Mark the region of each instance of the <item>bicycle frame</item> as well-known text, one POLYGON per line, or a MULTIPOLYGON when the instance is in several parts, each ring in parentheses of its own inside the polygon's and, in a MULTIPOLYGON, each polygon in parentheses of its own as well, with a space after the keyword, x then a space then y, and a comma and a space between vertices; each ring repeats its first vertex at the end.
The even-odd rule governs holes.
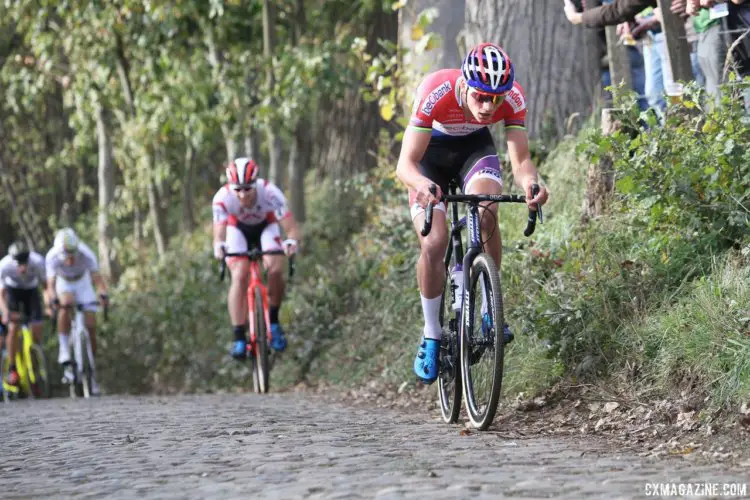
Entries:
POLYGON ((253 350, 256 343, 258 327, 255 323, 255 290, 258 289, 260 293, 263 311, 264 320, 266 327, 266 337, 269 343, 271 342, 271 333, 270 310, 267 286, 263 283, 261 266, 259 260, 250 260, 249 281, 246 294, 248 306, 249 330, 250 341, 247 346, 248 355, 253 350))
POLYGON ((33 344, 33 335, 28 325, 24 324, 20 328, 16 338, 16 343, 20 344, 21 348, 16 347, 15 360, 16 370, 19 376, 19 387, 9 385, 5 379, 5 374, 2 374, 2 386, 4 391, 16 394, 22 390, 26 395, 30 393, 32 384, 36 383, 36 375, 32 368, 31 348, 33 344))
MULTIPOLYGON (((268 287, 263 283, 263 273, 261 266, 260 258, 265 255, 286 255, 283 251, 279 250, 267 251, 261 251, 254 249, 246 252, 232 253, 226 253, 222 261, 220 273, 220 280, 223 280, 226 269, 226 258, 233 257, 249 258, 250 269, 248 270, 249 280, 246 295, 248 307, 249 332, 250 341, 246 347, 249 355, 256 343, 258 327, 255 323, 254 313, 255 309, 255 289, 260 291, 264 320, 266 327, 266 337, 269 345, 271 341, 271 333, 270 310, 268 291, 268 287)), ((289 278, 291 279, 294 273, 294 259, 291 255, 289 258, 289 278)))
POLYGON ((76 307, 75 315, 71 322, 71 326, 69 346, 73 348, 73 358, 76 364, 77 376, 80 377, 83 373, 83 349, 81 340, 85 341, 86 351, 92 370, 96 368, 90 339, 90 335, 86 327, 84 313, 80 307, 76 307))

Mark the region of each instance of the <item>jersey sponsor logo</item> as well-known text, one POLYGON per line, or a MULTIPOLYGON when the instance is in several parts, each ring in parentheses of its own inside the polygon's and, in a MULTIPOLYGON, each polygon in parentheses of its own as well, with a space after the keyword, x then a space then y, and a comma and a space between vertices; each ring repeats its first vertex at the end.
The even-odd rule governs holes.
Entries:
POLYGON ((446 81, 435 89, 424 99, 424 103, 421 110, 425 115, 430 116, 437 102, 450 92, 452 90, 452 86, 450 81, 446 81))
POLYGON ((507 101, 511 104, 511 106, 516 113, 524 109, 525 109, 525 101, 523 95, 515 88, 509 93, 507 101))
POLYGON ((413 103, 411 112, 412 114, 416 114, 418 110, 419 106, 420 100, 418 96, 416 96, 413 103))

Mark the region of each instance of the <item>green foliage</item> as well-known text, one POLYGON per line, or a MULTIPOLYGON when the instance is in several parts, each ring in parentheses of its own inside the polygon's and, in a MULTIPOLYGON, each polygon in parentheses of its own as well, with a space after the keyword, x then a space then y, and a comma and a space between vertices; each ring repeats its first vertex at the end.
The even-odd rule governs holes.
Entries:
POLYGON ((624 210, 642 210, 647 212, 646 222, 650 230, 665 230, 679 228, 686 233, 693 232, 702 237, 709 234, 719 243, 730 244, 738 242, 750 229, 750 150, 746 146, 750 141, 750 117, 746 115, 742 102, 725 95, 720 106, 705 108, 701 105, 701 93, 690 87, 681 103, 670 105, 664 125, 659 128, 648 114, 640 115, 631 108, 626 108, 618 117, 623 124, 623 129, 607 136, 595 134, 580 146, 592 162, 605 154, 613 159, 617 190, 624 210), (652 123, 652 127, 637 133, 640 120, 652 123))
POLYGON ((199 230, 183 243, 178 251, 172 251, 161 264, 154 253, 144 255, 139 265, 129 267, 111 293, 113 305, 108 322, 101 323, 98 360, 102 381, 109 392, 153 392, 208 391, 233 387, 252 388, 252 381, 247 364, 240 365, 229 358, 228 349, 232 339, 226 306, 227 281, 219 283, 218 266, 209 254, 209 235, 199 230))
POLYGON ((744 401, 750 396, 750 261, 747 257, 750 252, 750 246, 746 246, 744 258, 734 253, 715 263, 710 274, 694 281, 675 304, 660 308, 641 322, 632 325, 619 340, 621 353, 630 353, 626 359, 637 368, 642 382, 658 388, 662 394, 677 388, 702 396, 707 394, 712 396, 715 404, 726 404, 737 400, 744 401))

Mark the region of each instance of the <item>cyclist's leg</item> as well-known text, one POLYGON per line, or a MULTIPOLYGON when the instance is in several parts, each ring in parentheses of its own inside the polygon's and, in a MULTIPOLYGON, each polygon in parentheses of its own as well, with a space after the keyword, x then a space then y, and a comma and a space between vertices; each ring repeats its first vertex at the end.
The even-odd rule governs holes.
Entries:
POLYGON ((90 275, 86 274, 78 283, 76 290, 76 302, 86 304, 84 311, 84 323, 89 334, 91 343, 92 353, 96 355, 97 347, 97 331, 96 314, 98 307, 95 303, 97 299, 96 295, 90 275))
POLYGON ((31 293, 28 315, 32 335, 35 343, 41 344, 42 338, 43 313, 40 295, 38 289, 34 289, 31 293))
POLYGON ((55 284, 57 296, 61 306, 73 306, 71 307, 61 307, 58 312, 57 324, 59 345, 58 364, 65 365, 70 362, 70 355, 69 342, 72 318, 75 313, 75 282, 69 282, 58 276, 55 284))
POLYGON ((10 313, 8 320, 8 333, 5 339, 5 348, 8 352, 8 382, 13 385, 18 385, 18 372, 16 372, 16 353, 18 350, 18 336, 21 330, 21 310, 26 304, 28 297, 28 293, 23 293, 27 291, 19 288, 7 288, 8 294, 8 310, 10 313))
MULTIPOLYGON (((286 346, 286 341, 284 333, 279 321, 279 312, 284 295, 285 288, 284 269, 285 256, 281 255, 267 255, 263 257, 263 262, 267 275, 269 291, 269 308, 272 338, 271 347, 278 351, 284 350, 286 346)), ((260 244, 262 251, 273 251, 282 250, 280 227, 278 223, 274 222, 265 227, 260 236, 260 244)))
POLYGON ((18 289, 7 288, 9 313, 8 330, 6 336, 6 349, 9 368, 7 382, 12 385, 18 385, 19 381, 18 373, 16 370, 16 353, 18 345, 17 338, 21 328, 21 316, 22 290, 18 289))
MULTIPOLYGON (((420 245, 420 254, 416 267, 416 271, 424 322, 423 330, 414 364, 414 372, 424 383, 432 383, 437 378, 438 370, 438 356, 442 330, 439 319, 441 302, 445 280, 444 256, 448 243, 448 233, 446 223, 446 211, 445 204, 441 202, 434 207, 431 232, 426 236, 422 236, 421 232, 425 218, 424 209, 415 203, 415 193, 410 191, 409 196, 412 220, 420 245)), ((447 193, 447 183, 439 182, 443 191, 447 193)), ((432 180, 436 179, 428 175, 432 180)))
MULTIPOLYGON (((246 293, 248 284, 249 260, 243 257, 232 257, 227 260, 231 276, 231 282, 228 293, 228 310, 233 331, 234 342, 231 354, 238 359, 242 359, 246 356, 247 334, 247 321, 248 315, 246 293)), ((248 251, 248 243, 242 230, 231 223, 227 228, 227 253, 239 253, 248 251)))

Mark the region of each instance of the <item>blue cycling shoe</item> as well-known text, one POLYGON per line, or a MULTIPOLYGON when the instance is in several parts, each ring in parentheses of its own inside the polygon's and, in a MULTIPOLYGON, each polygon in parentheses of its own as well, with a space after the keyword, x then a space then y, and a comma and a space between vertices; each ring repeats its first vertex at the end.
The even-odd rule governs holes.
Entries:
POLYGON ((280 324, 276 323, 271 323, 271 334, 272 338, 271 342, 271 346, 275 351, 279 352, 284 351, 287 345, 287 341, 284 334, 283 330, 280 324))
MULTIPOLYGON (((487 335, 491 331, 493 327, 489 314, 485 313, 482 317, 482 334, 487 335)), ((508 324, 504 322, 503 330, 503 334, 504 344, 506 345, 513 341, 514 335, 509 328, 508 324)))
POLYGON ((244 340, 235 340, 232 347, 231 352, 231 356, 236 359, 241 360, 246 359, 247 353, 247 342, 244 340))
POLYGON ((417 376, 424 384, 428 385, 433 383, 437 379, 438 375, 440 341, 433 339, 426 339, 422 336, 414 363, 414 371, 417 376))

